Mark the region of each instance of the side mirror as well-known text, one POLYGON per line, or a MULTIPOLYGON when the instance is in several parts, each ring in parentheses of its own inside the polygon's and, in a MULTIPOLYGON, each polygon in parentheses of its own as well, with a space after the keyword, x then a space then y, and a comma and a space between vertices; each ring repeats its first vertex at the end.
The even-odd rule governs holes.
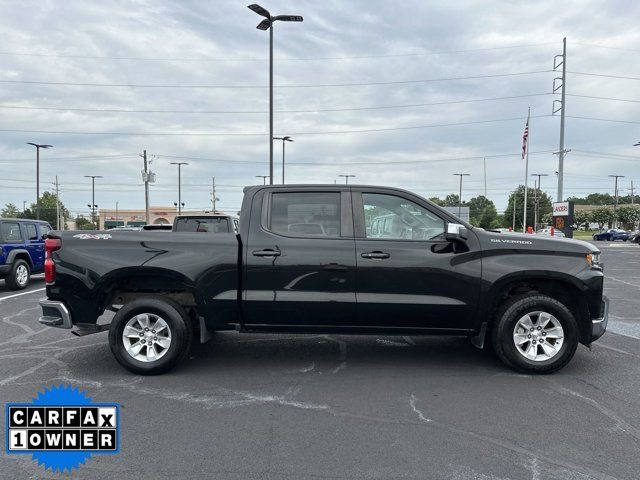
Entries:
POLYGON ((447 231, 444 238, 448 241, 462 241, 467 239, 467 230, 465 226, 460 224, 452 223, 447 223, 447 231))

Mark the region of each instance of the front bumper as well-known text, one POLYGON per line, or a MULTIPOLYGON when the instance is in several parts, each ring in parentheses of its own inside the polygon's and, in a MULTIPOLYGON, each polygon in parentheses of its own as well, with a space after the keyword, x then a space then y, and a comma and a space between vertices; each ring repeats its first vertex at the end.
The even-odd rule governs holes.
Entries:
POLYGON ((40 307, 41 305, 43 315, 39 319, 40 323, 47 326, 67 329, 71 329, 73 326, 70 311, 64 303, 59 301, 49 300, 45 298, 39 301, 40 307))
POLYGON ((592 319, 591 334, 589 343, 596 341, 598 339, 605 333, 608 321, 609 309, 609 304, 610 302, 607 296, 603 295, 602 300, 602 305, 600 315, 598 318, 592 319))

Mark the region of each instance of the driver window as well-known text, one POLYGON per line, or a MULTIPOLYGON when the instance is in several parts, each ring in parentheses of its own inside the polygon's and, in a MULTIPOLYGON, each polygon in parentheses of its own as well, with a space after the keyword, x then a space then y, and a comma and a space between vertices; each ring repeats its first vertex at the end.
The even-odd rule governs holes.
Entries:
POLYGON ((380 238, 398 240, 430 240, 442 237, 445 231, 445 221, 428 210, 406 199, 394 195, 362 193, 364 211, 366 238, 380 238))

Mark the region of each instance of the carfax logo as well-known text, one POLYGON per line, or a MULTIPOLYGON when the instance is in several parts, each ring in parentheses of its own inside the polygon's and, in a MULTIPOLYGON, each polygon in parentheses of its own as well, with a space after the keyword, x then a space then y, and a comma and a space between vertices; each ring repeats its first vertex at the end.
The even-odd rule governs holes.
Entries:
POLYGON ((59 471, 72 470, 85 462, 93 454, 114 454, 119 452, 119 405, 114 403, 96 403, 77 388, 62 384, 44 390, 29 403, 6 403, 6 450, 8 454, 29 454, 47 469, 51 468, 54 472, 59 471))

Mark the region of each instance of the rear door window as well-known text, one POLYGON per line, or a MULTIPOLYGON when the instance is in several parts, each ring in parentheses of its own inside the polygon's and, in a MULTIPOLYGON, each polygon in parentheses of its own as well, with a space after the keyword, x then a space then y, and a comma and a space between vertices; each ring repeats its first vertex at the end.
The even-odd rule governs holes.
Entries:
POLYGON ((339 237, 341 220, 340 213, 340 204, 341 198, 339 192, 287 192, 285 193, 273 193, 271 200, 271 209, 269 230, 278 234, 294 237, 339 237))
POLYGON ((36 241, 38 240, 38 236, 37 229, 35 224, 27 223, 26 225, 25 223, 27 237, 29 241, 36 241))
POLYGON ((6 243, 19 243, 23 241, 21 230, 18 222, 0 222, 0 238, 6 243))

